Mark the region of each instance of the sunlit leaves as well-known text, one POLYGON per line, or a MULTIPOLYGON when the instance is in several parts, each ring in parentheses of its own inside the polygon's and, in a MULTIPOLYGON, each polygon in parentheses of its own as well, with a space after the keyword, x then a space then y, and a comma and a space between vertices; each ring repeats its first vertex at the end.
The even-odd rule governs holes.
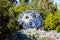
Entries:
POLYGON ((55 14, 58 19, 59 24, 60 22, 60 10, 57 10, 55 13, 55 14))
POLYGON ((16 10, 14 11, 22 13, 23 11, 27 10, 31 10, 31 7, 28 5, 20 5, 13 8, 16 10))
POLYGON ((57 25, 56 31, 59 32, 60 32, 60 24, 58 27, 57 25))
POLYGON ((55 29, 56 25, 55 27, 56 17, 51 13, 48 15, 47 16, 44 22, 45 23, 44 26, 45 24, 45 29, 49 30, 47 31, 55 29))
POLYGON ((32 0, 30 5, 32 8, 33 9, 38 12, 40 13, 40 14, 43 18, 44 19, 45 19, 47 14, 52 13, 52 14, 57 10, 57 6, 55 4, 54 5, 52 1, 54 0, 32 0))

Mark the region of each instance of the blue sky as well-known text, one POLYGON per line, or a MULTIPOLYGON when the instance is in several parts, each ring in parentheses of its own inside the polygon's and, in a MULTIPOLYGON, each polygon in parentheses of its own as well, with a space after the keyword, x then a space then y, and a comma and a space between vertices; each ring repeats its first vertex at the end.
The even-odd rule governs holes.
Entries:
POLYGON ((60 4, 60 0, 54 0, 54 3, 60 4))
POLYGON ((60 3, 60 0, 54 0, 54 3, 57 3, 57 8, 60 9, 60 5, 59 7, 60 3))
POLYGON ((16 1, 19 3, 19 0, 16 1))

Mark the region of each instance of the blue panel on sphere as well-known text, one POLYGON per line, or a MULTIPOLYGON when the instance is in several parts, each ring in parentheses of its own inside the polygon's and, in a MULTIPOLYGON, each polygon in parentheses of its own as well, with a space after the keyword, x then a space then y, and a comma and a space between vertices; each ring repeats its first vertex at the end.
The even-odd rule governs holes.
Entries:
POLYGON ((40 28, 42 25, 42 19, 40 15, 38 15, 40 14, 32 10, 28 10, 26 11, 25 11, 19 15, 18 20, 19 24, 21 25, 23 22, 23 28, 35 28, 33 27, 40 28))

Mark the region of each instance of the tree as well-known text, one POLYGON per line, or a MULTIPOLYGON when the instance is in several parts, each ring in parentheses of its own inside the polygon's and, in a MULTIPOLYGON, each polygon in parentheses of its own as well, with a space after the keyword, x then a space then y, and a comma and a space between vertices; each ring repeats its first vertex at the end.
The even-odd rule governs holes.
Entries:
POLYGON ((58 27, 57 25, 56 31, 59 32, 60 32, 60 24, 58 27))
POLYGON ((14 7, 14 8, 16 12, 21 13, 26 10, 30 10, 33 9, 29 6, 31 5, 27 5, 25 0, 20 0, 20 5, 14 7))
POLYGON ((57 18, 57 25, 60 25, 60 10, 57 10, 55 13, 55 14, 57 18))
POLYGON ((40 13, 40 14, 45 20, 46 15, 50 14, 48 13, 53 13, 54 15, 54 13, 57 9, 57 7, 54 3, 53 5, 53 0, 31 0, 31 4, 30 4, 33 10, 34 10, 40 13))
POLYGON ((17 3, 17 1, 15 0, 7 0, 10 1, 12 5, 16 5, 17 3))
POLYGON ((58 9, 55 13, 57 20, 56 27, 56 31, 59 32, 60 32, 60 10, 58 9))
POLYGON ((2 38, 8 35, 9 34, 15 33, 18 29, 18 27, 19 29, 17 20, 18 14, 16 11, 15 13, 14 6, 12 6, 12 5, 9 1, 5 0, 0 0, 0 38, 2 38))
POLYGON ((7 35, 11 35, 16 33, 17 31, 21 29, 21 25, 19 25, 17 20, 20 13, 21 13, 26 10, 31 9, 28 5, 25 5, 27 4, 23 1, 22 0, 21 4, 16 6, 17 5, 12 5, 10 1, 6 0, 0 0, 0 38, 6 37, 7 35))
POLYGON ((49 13, 44 21, 44 30, 48 31, 52 30, 56 30, 56 25, 55 25, 57 20, 55 19, 57 19, 56 16, 54 16, 51 12, 50 15, 49 13))

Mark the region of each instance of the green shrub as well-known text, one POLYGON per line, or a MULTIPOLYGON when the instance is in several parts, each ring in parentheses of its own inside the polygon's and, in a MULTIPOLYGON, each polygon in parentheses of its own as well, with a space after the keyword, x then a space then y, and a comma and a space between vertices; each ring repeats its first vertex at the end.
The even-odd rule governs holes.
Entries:
POLYGON ((57 10, 55 13, 57 19, 56 26, 56 27, 60 25, 60 10, 57 10))
POLYGON ((59 25, 56 29, 57 32, 60 32, 60 27, 59 25))
POLYGON ((51 13, 47 15, 45 20, 44 21, 44 30, 48 31, 53 30, 57 27, 55 27, 56 20, 56 16, 55 16, 51 13))

